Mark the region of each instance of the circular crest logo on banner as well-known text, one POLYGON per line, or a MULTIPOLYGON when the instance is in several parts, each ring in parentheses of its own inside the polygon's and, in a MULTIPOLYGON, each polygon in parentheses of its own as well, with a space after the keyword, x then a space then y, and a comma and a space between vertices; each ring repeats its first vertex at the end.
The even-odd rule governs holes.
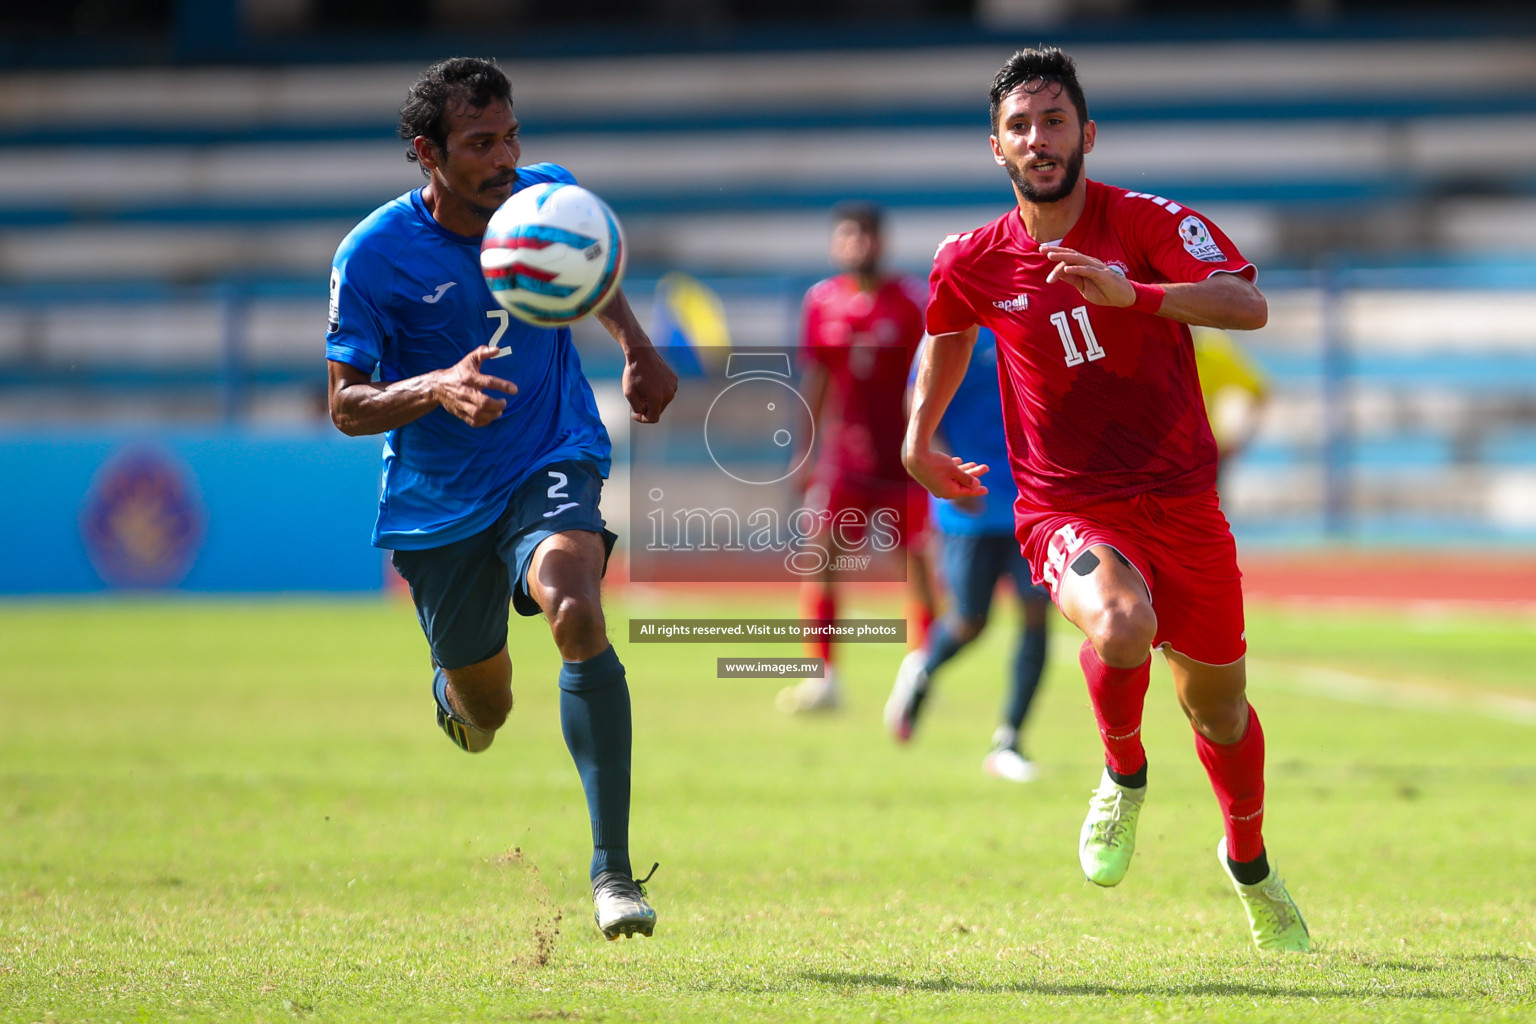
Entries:
POLYGON ((202 545, 206 519, 201 498, 190 470, 169 454, 153 448, 133 448, 115 454, 98 470, 84 501, 80 519, 81 533, 90 561, 104 582, 121 588, 168 587, 181 582, 191 568, 202 545))

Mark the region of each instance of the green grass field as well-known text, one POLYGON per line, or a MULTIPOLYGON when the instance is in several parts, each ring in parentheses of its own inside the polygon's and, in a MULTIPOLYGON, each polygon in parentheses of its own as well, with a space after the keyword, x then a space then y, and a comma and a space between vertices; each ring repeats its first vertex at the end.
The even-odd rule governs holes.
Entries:
MULTIPOLYGON (((878 718, 900 651, 887 645, 842 648, 851 706, 838 716, 790 721, 772 709, 777 682, 715 679, 719 654, 795 655, 794 648, 623 644, 636 714, 635 864, 662 863, 650 888, 661 918, 655 938, 605 943, 589 920, 585 804, 558 730, 553 649, 540 622, 514 623, 515 717, 486 755, 455 751, 431 724, 426 651, 406 603, 143 601, 0 606, 0 1021, 483 1021, 1266 1020, 1296 1022, 1536 1019, 1536 633, 1528 616, 1442 618, 1251 609, 1252 693, 1264 716, 1270 756, 1268 844, 1311 925, 1318 951, 1309 956, 1259 957, 1214 855, 1218 815, 1161 667, 1155 674, 1146 723, 1152 787, 1133 873, 1114 891, 1090 887, 1076 868, 1075 839, 1100 760, 1069 628, 1061 626, 1027 739, 1045 778, 1027 787, 990 780, 979 770, 1001 695, 1009 616, 948 669, 913 745, 896 749, 878 718)), ((624 637, 629 616, 794 615, 793 603, 656 597, 632 589, 610 603, 611 632, 624 637)), ((873 597, 847 614, 892 614, 873 597)))

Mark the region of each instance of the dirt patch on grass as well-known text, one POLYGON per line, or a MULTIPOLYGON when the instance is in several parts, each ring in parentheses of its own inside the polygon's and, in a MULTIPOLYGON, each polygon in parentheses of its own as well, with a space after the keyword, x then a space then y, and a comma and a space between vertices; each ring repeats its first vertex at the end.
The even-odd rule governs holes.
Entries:
POLYGON ((558 943, 563 914, 547 885, 543 882, 537 865, 524 855, 519 847, 514 847, 495 858, 495 863, 504 868, 517 871, 521 874, 534 910, 527 923, 532 948, 525 960, 535 967, 545 967, 553 957, 558 943))

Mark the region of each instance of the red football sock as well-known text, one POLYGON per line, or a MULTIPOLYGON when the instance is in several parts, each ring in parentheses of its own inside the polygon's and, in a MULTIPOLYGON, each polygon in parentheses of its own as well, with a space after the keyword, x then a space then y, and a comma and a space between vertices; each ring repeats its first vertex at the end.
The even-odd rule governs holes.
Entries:
MULTIPOLYGON (((834 621, 836 612, 836 599, 834 591, 814 586, 808 586, 802 589, 802 617, 819 626, 829 625, 834 621)), ((831 641, 829 633, 823 631, 806 644, 805 648, 808 656, 822 658, 827 665, 831 664, 831 641)))
POLYGON ((1107 766, 1119 775, 1132 775, 1145 767, 1146 759, 1140 736, 1144 701, 1149 686, 1151 657, 1135 668, 1114 668, 1103 663, 1090 642, 1084 641, 1079 657, 1105 749, 1107 766))
POLYGON ((1236 744, 1218 745, 1196 731, 1195 740, 1198 755, 1207 772, 1224 818, 1228 857, 1235 862, 1252 861, 1265 851, 1261 834, 1263 814, 1264 780, 1264 737, 1259 717, 1249 704, 1249 723, 1244 735, 1236 744))

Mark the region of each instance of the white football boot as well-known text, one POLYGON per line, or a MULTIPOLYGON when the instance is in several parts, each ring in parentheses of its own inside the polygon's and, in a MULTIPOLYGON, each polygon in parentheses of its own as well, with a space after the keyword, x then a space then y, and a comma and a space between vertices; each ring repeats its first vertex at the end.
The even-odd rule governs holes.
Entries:
POLYGON ((841 703, 841 692, 834 669, 828 665, 822 678, 809 677, 795 685, 783 688, 777 696, 777 705, 781 711, 791 714, 837 710, 841 703))
MULTIPOLYGON (((637 933, 648 937, 652 936, 657 919, 656 911, 648 903, 643 885, 628 875, 614 871, 600 872, 593 882, 594 919, 606 939, 615 940, 622 936, 631 937, 637 933)), ((643 881, 648 881, 656 869, 655 865, 643 881)))

